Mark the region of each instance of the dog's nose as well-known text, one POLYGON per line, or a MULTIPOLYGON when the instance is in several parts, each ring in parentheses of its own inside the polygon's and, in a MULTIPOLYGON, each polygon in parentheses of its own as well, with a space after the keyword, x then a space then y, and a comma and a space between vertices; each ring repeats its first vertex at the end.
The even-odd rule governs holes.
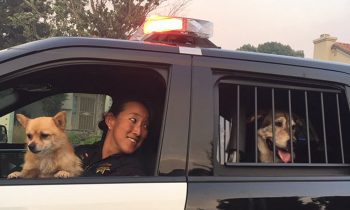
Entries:
POLYGON ((28 147, 28 148, 31 152, 35 153, 39 152, 36 150, 36 145, 32 143, 33 144, 29 144, 28 147))

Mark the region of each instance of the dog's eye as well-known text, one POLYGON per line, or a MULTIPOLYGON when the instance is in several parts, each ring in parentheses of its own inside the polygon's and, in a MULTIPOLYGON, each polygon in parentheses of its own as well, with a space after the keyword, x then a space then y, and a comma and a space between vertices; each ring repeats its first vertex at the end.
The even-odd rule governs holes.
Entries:
POLYGON ((31 140, 33 136, 31 135, 33 134, 27 134, 27 138, 31 140))
POLYGON ((282 125, 284 124, 280 121, 276 121, 275 124, 275 126, 280 127, 284 126, 282 125))
POLYGON ((49 134, 41 133, 40 135, 41 139, 45 139, 49 137, 49 134))

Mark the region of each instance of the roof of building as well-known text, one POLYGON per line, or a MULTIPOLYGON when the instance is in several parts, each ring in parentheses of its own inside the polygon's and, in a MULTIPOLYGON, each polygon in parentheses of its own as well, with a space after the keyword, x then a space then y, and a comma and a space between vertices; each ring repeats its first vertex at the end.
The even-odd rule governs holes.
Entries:
POLYGON ((343 43, 337 42, 333 44, 332 49, 338 49, 344 52, 345 52, 345 53, 350 55, 350 44, 346 43, 343 43))

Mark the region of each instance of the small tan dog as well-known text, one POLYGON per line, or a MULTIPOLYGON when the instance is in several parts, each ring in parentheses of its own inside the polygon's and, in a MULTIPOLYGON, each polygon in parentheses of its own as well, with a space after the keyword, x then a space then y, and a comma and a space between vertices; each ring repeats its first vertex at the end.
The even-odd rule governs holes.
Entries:
POLYGON ((22 171, 17 171, 8 175, 8 179, 17 178, 44 178, 48 177, 65 178, 79 176, 82 172, 82 164, 80 159, 75 155, 73 147, 64 131, 66 124, 66 112, 59 112, 53 117, 41 117, 30 119, 21 114, 17 114, 16 118, 25 129, 26 136, 27 150, 24 159, 24 163, 22 171))
MULTIPOLYGON (((289 113, 281 111, 276 111, 274 123, 275 123, 275 134, 273 137, 272 114, 270 111, 267 115, 259 115, 258 118, 262 118, 262 123, 258 130, 258 142, 259 158, 260 162, 267 163, 274 163, 274 156, 273 149, 274 145, 273 140, 275 143, 275 147, 276 155, 275 162, 280 162, 287 163, 292 161, 292 154, 291 141, 296 141, 295 134, 295 128, 297 124, 302 123, 293 116, 291 122, 292 132, 292 136, 290 136, 290 122, 289 113)), ((251 121, 255 120, 253 118, 251 121)), ((295 158, 295 154, 293 157, 295 158)))

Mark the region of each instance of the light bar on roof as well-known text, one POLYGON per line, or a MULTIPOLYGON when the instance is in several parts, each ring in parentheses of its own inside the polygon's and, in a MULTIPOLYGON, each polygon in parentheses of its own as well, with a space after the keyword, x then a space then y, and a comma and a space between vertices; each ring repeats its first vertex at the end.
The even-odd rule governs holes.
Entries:
POLYGON ((155 32, 159 32, 176 31, 183 31, 184 29, 184 25, 183 20, 182 18, 178 18, 159 16, 154 16, 149 18, 145 21, 143 29, 145 34, 147 34, 155 32))
POLYGON ((190 35, 195 37, 206 38, 210 38, 213 33, 213 25, 211 22, 203 20, 188 18, 175 17, 163 16, 152 16, 147 18, 141 29, 140 29, 129 39, 134 40, 142 40, 145 36, 156 33, 176 33, 190 35))

